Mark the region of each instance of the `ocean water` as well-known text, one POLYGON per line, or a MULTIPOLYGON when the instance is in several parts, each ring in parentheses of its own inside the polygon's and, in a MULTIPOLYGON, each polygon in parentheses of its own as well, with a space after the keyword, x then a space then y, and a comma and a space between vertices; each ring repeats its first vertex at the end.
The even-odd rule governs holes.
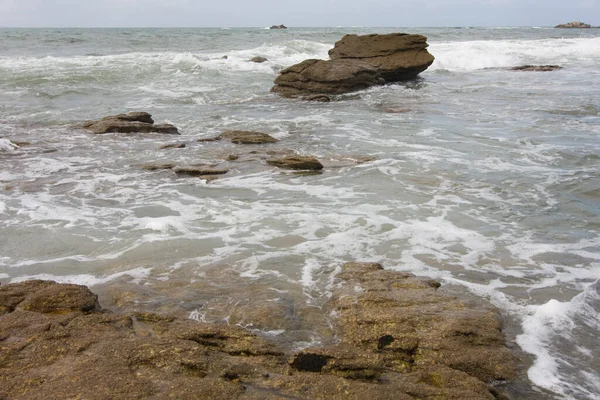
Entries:
POLYGON ((338 27, 271 30, 261 28, 163 29, 0 29, 0 281, 4 283, 39 278, 90 285, 106 307, 126 307, 177 313, 204 321, 222 321, 242 325, 296 348, 329 341, 327 319, 322 310, 334 287, 334 277, 343 261, 379 261, 387 268, 439 279, 448 290, 498 306, 505 318, 508 343, 530 356, 524 363, 530 389, 519 398, 600 399, 600 47, 600 29, 560 30, 549 28, 394 28, 338 27), (283 99, 268 92, 279 70, 308 58, 327 58, 327 51, 346 33, 387 33, 392 31, 426 35, 436 62, 414 82, 379 87, 342 96, 327 104, 283 99), (227 156, 257 149, 222 142, 197 142, 230 129, 259 130, 280 140, 260 149, 289 150, 318 157, 326 167, 321 174, 297 174, 268 167, 259 153, 250 161, 227 160, 227 156), (182 136, 105 134, 95 136, 76 127, 82 121, 129 111, 148 111, 156 121, 174 123, 182 136), (231 171, 215 181, 178 177, 171 171, 146 171, 139 165, 156 162, 183 164, 205 163, 228 167, 231 171), (551 72, 514 72, 507 68, 525 64, 559 64, 563 69, 551 72), (159 149, 167 143, 187 143, 184 149, 159 149), (269 59, 261 65, 247 61, 255 55, 269 59))

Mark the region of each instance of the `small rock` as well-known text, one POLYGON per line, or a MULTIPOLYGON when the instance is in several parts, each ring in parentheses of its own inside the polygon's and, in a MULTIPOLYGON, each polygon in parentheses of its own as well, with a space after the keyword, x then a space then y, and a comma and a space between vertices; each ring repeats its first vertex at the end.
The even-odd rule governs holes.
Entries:
POLYGON ((287 27, 285 25, 281 24, 279 25, 274 25, 269 28, 270 29, 287 29, 287 27))
POLYGON ((230 139, 232 143, 239 144, 256 144, 273 143, 278 141, 270 135, 260 132, 251 131, 235 130, 231 131, 226 131, 221 134, 218 138, 223 138, 230 139))
POLYGON ((284 169, 301 170, 319 170, 323 169, 323 165, 314 157, 310 156, 290 156, 276 159, 274 158, 266 160, 268 164, 274 166, 284 169))
POLYGON ((87 121, 83 123, 82 127, 96 134, 113 133, 151 133, 174 134, 179 134, 178 129, 174 126, 170 124, 155 124, 149 113, 143 112, 129 112, 131 113, 105 117, 99 120, 87 121))
POLYGON ((160 149, 179 148, 185 148, 186 146, 186 144, 184 143, 175 143, 173 144, 168 144, 160 146, 160 149))
POLYGON ((155 164, 146 164, 141 166, 142 168, 143 169, 152 171, 157 170, 170 169, 174 168, 175 165, 171 163, 165 163, 161 164, 157 163, 155 164))
POLYGON ((229 169, 216 169, 206 166, 180 166, 173 168, 174 172, 180 175, 200 176, 213 175, 221 175, 227 173, 229 169))
POLYGON ((518 66, 510 68, 511 70, 516 71, 532 71, 537 72, 544 71, 553 71, 562 69, 563 68, 557 65, 524 65, 522 66, 518 66))
POLYGON ((262 63, 268 61, 267 58, 259 56, 256 56, 252 58, 251 57, 250 62, 258 63, 262 63))

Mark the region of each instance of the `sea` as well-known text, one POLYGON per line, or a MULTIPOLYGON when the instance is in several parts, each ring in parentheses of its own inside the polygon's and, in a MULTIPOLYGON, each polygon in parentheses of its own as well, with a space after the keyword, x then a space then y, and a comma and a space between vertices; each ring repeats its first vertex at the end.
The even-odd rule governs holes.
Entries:
POLYGON ((600 29, 556 29, 549 27, 344 27, 271 29, 266 28, 210 28, 62 29, 0 29, 0 283, 39 279, 88 285, 108 309, 137 309, 177 314, 197 320, 241 325, 294 349, 331 342, 326 304, 338 284, 335 277, 344 261, 379 261, 385 268, 437 279, 448 292, 499 310, 508 344, 521 355, 523 379, 530 388, 515 398, 544 399, 600 399, 600 29), (389 33, 393 31, 426 35, 434 63, 414 81, 376 87, 335 97, 328 103, 285 99, 269 92, 279 71, 308 58, 328 59, 328 50, 346 34, 389 33), (131 111, 148 111, 157 123, 172 123, 180 129, 181 136, 153 134, 92 134, 80 128, 83 121, 131 111), (325 167, 321 173, 301 173, 269 167, 264 158, 285 151, 317 157, 325 167), (230 169, 216 180, 177 176, 172 170, 145 170, 147 163, 207 164, 230 169), (261 146, 236 145, 225 141, 197 141, 215 137, 227 130, 252 130, 270 134, 279 142, 261 146), (562 69, 549 72, 512 71, 511 66, 558 64, 562 69), (267 58, 262 64, 248 61, 255 55, 267 58), (160 148, 166 144, 186 144, 185 148, 160 148))

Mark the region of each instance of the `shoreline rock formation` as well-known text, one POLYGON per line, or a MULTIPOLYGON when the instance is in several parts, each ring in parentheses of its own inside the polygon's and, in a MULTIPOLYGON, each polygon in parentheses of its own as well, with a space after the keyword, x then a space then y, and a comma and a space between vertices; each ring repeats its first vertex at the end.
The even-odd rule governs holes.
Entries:
POLYGON ((437 290, 439 282, 385 269, 377 263, 346 263, 337 278, 339 284, 323 311, 332 316, 332 326, 339 340, 333 344, 298 351, 283 348, 240 327, 187 320, 140 311, 119 314, 102 310, 95 295, 84 286, 36 280, 0 286, 0 397, 25 399, 104 398, 125 399, 137 398, 220 399, 390 399, 507 399, 495 383, 516 378, 516 358, 504 344, 500 320, 495 310, 475 307, 437 290))
POLYGON ((346 35, 329 51, 330 60, 309 59, 282 70, 277 78, 271 91, 279 94, 284 97, 298 97, 311 100, 327 101, 326 96, 346 93, 364 89, 373 86, 413 79, 433 63, 434 58, 427 50, 426 36, 401 33, 392 34, 346 35))
POLYGON ((87 121, 83 123, 82 127, 96 134, 115 133, 146 133, 179 134, 178 129, 174 126, 170 124, 155 124, 149 113, 145 112, 130 112, 127 114, 121 114, 105 117, 98 120, 87 121))

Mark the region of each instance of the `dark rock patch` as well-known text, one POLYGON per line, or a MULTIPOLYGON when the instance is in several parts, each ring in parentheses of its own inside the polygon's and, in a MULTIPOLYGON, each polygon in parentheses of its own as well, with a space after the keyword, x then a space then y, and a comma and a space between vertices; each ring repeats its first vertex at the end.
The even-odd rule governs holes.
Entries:
POLYGON ((265 133, 253 131, 235 130, 231 131, 226 131, 219 135, 217 139, 229 139, 232 143, 239 144, 259 144, 274 143, 278 140, 265 133))
POLYGON ((113 133, 150 133, 173 134, 179 134, 178 129, 174 126, 170 124, 155 124, 150 114, 143 112, 129 112, 131 113, 105 117, 98 120, 88 121, 84 122, 82 127, 96 134, 113 133))
POLYGON ((172 144, 167 144, 160 146, 160 149, 174 149, 185 148, 187 144, 183 143, 174 143, 172 144))
POLYGON ((266 160, 269 165, 275 166, 279 168, 285 169, 298 170, 319 170, 323 169, 323 165, 319 162, 317 158, 310 156, 288 156, 280 158, 271 158, 266 160))
POLYGON ((251 57, 250 62, 258 63, 262 63, 268 61, 267 58, 260 56, 256 56, 252 58, 251 57))
POLYGON ((178 166, 173 168, 174 172, 180 175, 200 176, 213 175, 220 175, 225 174, 229 171, 226 169, 216 169, 210 166, 178 166))
POLYGON ((562 67, 557 65, 524 65, 522 66, 518 66, 510 68, 511 70, 516 71, 527 71, 540 72, 553 71, 562 69, 562 67))
POLYGON ((269 28, 270 29, 287 29, 287 27, 285 25, 281 24, 279 25, 274 25, 269 28))

